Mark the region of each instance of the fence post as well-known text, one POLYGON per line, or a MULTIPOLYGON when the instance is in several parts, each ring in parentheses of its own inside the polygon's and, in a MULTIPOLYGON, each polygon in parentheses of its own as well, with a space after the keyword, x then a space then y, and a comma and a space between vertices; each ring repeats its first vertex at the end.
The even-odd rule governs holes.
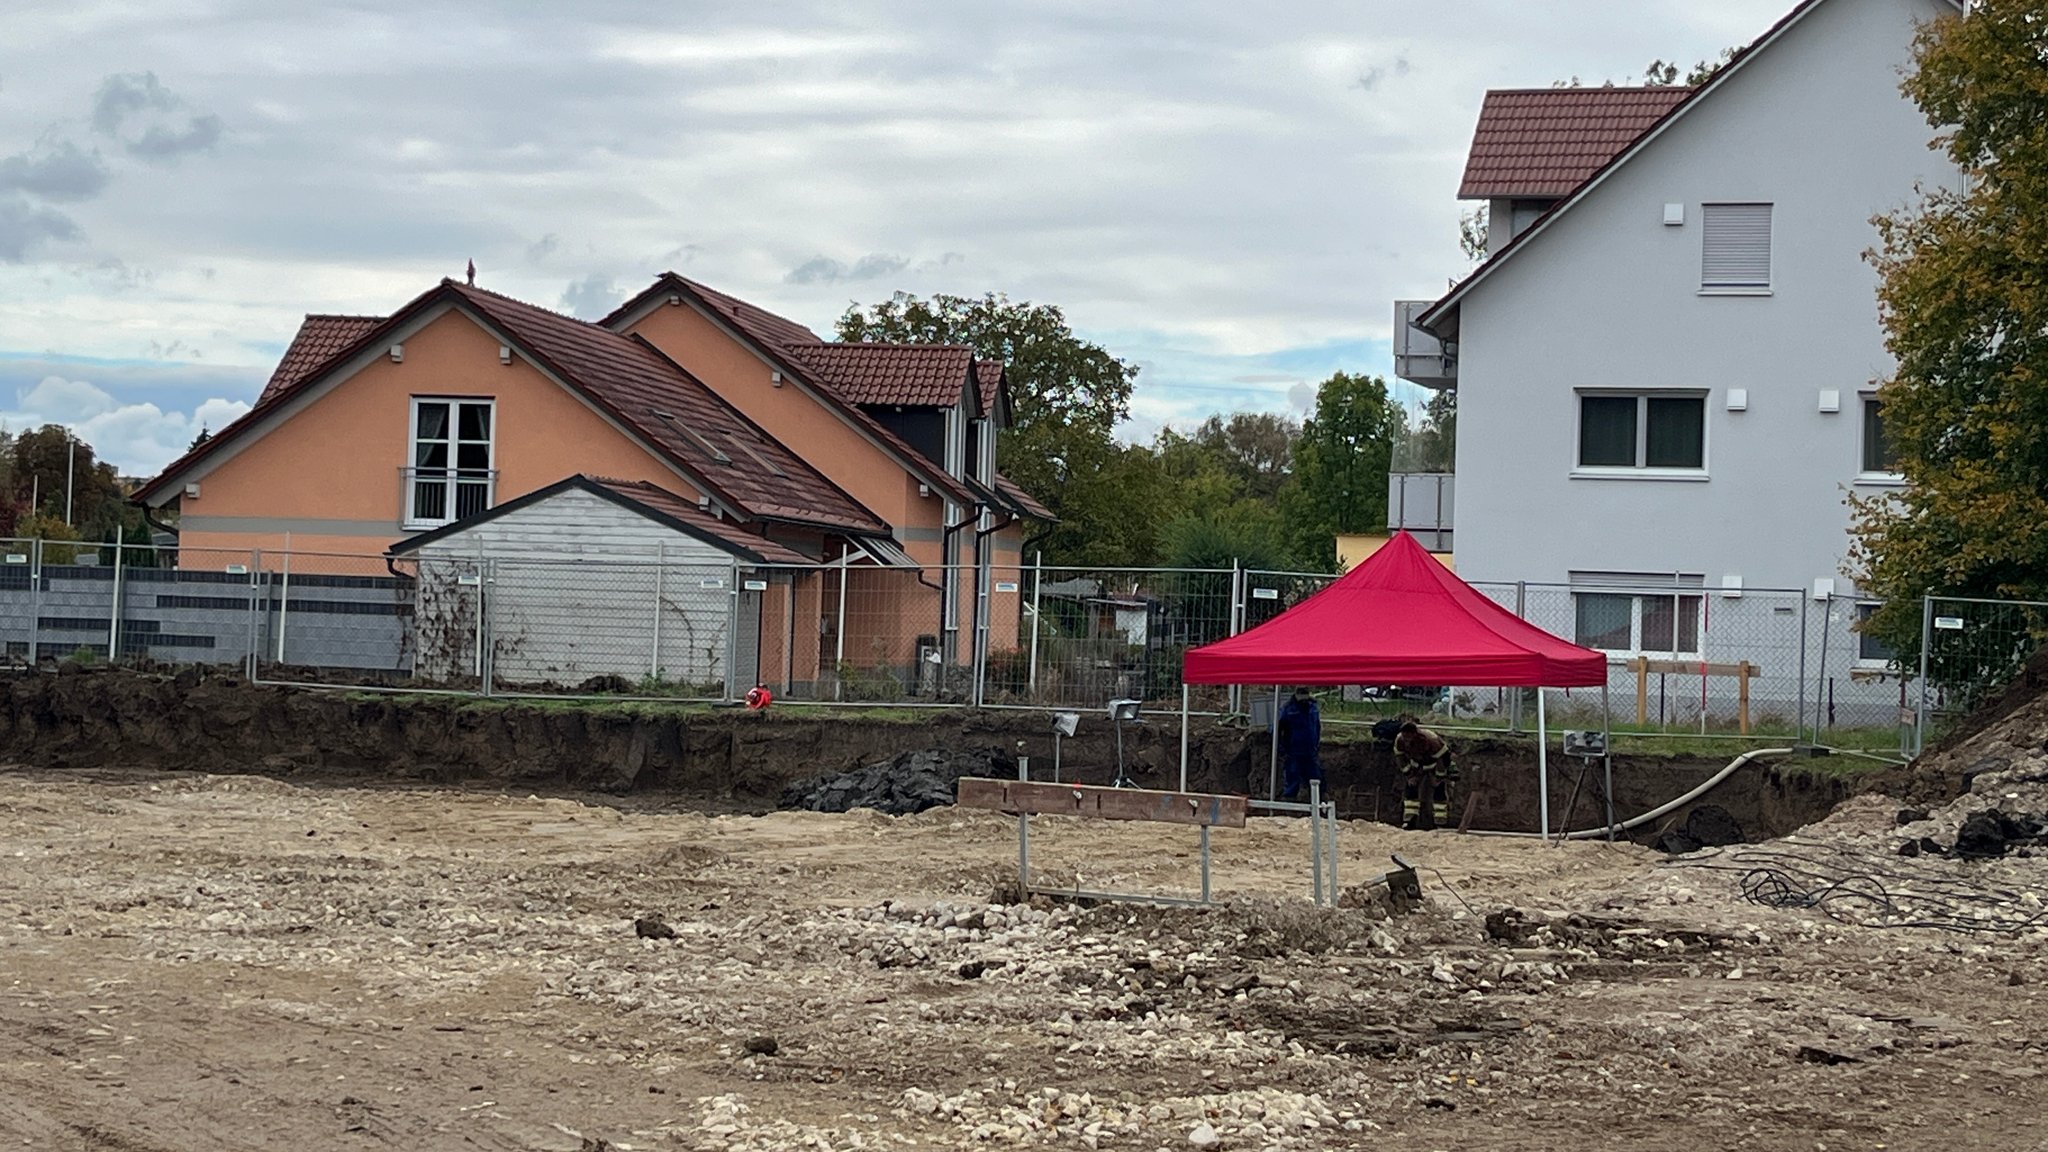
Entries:
POLYGON ((494 579, 495 559, 484 559, 477 566, 477 662, 482 694, 487 698, 493 695, 494 666, 491 656, 495 641, 491 621, 495 598, 489 594, 494 579))
POLYGON ((40 664, 40 612, 43 588, 43 541, 39 538, 29 540, 30 560, 30 608, 28 662, 32 668, 40 664))
POLYGON ((1934 599, 1929 595, 1923 597, 1923 612, 1919 659, 1919 697, 1916 711, 1913 755, 1917 757, 1924 751, 1926 732, 1929 720, 1929 683, 1931 638, 1934 613, 1934 599))
MULTIPOLYGON (((1522 709, 1524 690, 1517 686, 1513 691, 1510 713, 1509 731, 1518 734, 1522 731, 1522 709)), ((1517 580, 1516 585, 1515 615, 1526 622, 1526 582, 1517 580)))
POLYGON ((661 675, 660 657, 662 626, 662 599, 665 574, 665 541, 657 541, 656 560, 654 572, 652 637, 651 648, 650 677, 659 681, 661 675))
POLYGON ((262 568, 261 549, 257 548, 251 551, 249 568, 247 628, 246 674, 251 683, 260 682, 258 677, 259 659, 259 593, 262 568))
MULTIPOLYGON (((1228 635, 1233 637, 1239 634, 1242 629, 1244 588, 1246 574, 1240 559, 1234 556, 1233 561, 1230 609, 1228 627, 1228 635)), ((1242 696, 1242 685, 1233 684, 1228 687, 1229 699, 1229 711, 1234 714, 1244 711, 1242 696)))
POLYGON ((1817 674, 1814 722, 1814 742, 1818 746, 1823 725, 1825 692, 1827 687, 1827 664, 1833 612, 1832 596, 1823 600, 1821 641, 1817 674))
POLYGON ((281 666, 286 663, 286 636, 288 624, 291 557, 291 535, 288 530, 284 535, 284 553, 281 568, 281 581, 278 608, 278 633, 276 643, 276 660, 281 666))
POLYGON ((1795 741, 1795 745, 1806 743, 1805 709, 1806 705, 1805 687, 1806 661, 1808 642, 1808 618, 1810 595, 1803 590, 1798 593, 1799 611, 1799 642, 1796 693, 1798 698, 1795 741))
POLYGON ((1029 698, 1035 704, 1038 699, 1038 659, 1040 636, 1042 628, 1041 605, 1043 555, 1042 550, 1035 550, 1033 568, 1033 587, 1030 616, 1031 626, 1030 652, 1027 677, 1027 687, 1029 698))
POLYGON ((108 640, 108 660, 110 664, 118 662, 120 657, 119 639, 121 611, 123 598, 122 587, 122 562, 125 525, 117 525, 117 533, 114 545, 114 558, 108 640))
POLYGON ((728 624, 726 632, 725 687, 725 699, 730 700, 737 698, 738 662, 740 650, 739 635, 739 560, 737 556, 731 559, 728 571, 728 624))

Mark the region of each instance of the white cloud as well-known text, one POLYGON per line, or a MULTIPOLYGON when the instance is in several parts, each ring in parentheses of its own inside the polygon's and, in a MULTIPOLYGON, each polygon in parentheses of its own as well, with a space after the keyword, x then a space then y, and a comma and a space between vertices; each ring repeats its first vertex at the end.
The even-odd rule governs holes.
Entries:
POLYGON ((123 403, 91 382, 52 375, 19 393, 13 410, 0 412, 0 426, 17 431, 53 424, 69 426, 81 441, 91 445, 99 458, 113 463, 123 475, 148 477, 185 452, 201 427, 216 431, 248 411, 251 406, 243 401, 214 398, 199 403, 192 412, 166 411, 150 401, 123 403))

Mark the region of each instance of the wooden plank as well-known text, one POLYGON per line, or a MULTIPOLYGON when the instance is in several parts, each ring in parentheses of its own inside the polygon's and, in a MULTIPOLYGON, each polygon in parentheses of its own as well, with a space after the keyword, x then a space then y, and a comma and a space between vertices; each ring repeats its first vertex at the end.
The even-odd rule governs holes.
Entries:
POLYGON ((1093 786, 964 777, 959 781, 956 802, 959 806, 993 810, 1011 814, 1060 815, 1099 819, 1141 821, 1242 828, 1247 823, 1247 798, 1240 796, 1114 788, 1093 786))
POLYGON ((1718 676, 1739 676, 1743 665, 1739 663, 1705 663, 1695 660, 1652 660, 1640 657, 1637 663, 1641 671, 1652 673, 1718 676))

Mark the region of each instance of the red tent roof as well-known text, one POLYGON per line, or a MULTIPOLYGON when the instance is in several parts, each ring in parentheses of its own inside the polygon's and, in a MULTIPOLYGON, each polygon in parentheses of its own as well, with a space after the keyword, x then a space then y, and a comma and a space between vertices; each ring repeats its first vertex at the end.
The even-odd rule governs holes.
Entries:
POLYGON ((1185 681, 1202 684, 1397 684, 1574 687, 1602 685, 1608 672, 1605 655, 1560 639, 1520 619, 1457 578, 1404 531, 1359 566, 1317 594, 1257 628, 1186 653, 1185 681))

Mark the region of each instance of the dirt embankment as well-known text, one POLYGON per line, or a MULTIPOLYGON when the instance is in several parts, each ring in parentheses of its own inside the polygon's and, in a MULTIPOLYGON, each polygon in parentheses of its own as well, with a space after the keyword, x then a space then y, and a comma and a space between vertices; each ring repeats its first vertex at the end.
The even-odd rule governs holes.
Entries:
MULTIPOLYGON (((380 696, 262 686, 189 668, 172 677, 102 669, 0 678, 0 758, 52 768, 119 766, 202 771, 253 770, 276 776, 476 784, 544 791, 601 792, 706 809, 772 809, 788 784, 923 749, 989 748, 1032 757, 1033 775, 1044 779, 1053 767, 1050 725, 1041 713, 952 710, 915 721, 842 713, 601 707, 427 696, 380 696)), ((1463 777, 1451 795, 1455 823, 1472 795, 1474 828, 1529 831, 1536 828, 1537 792, 1533 747, 1525 741, 1455 741, 1463 777)), ((1816 819, 1848 793, 1841 781, 1796 770, 1757 767, 1740 774, 1703 799, 1729 810, 1750 837, 1778 834, 1816 819)), ((1325 747, 1325 785, 1347 817, 1395 822, 1401 817, 1401 782, 1387 746, 1369 740, 1325 747)), ((1190 788, 1264 795, 1270 770, 1266 735, 1200 721, 1190 735, 1190 788)), ((1726 761, 1620 757, 1614 765, 1615 811, 1624 816, 1647 810, 1697 785, 1726 761)), ((1161 714, 1125 731, 1129 775, 1142 787, 1178 786, 1179 734, 1176 718, 1161 714)), ((1604 819, 1600 774, 1554 756, 1550 800, 1556 826, 1591 827, 1604 819)), ((1061 743, 1063 779, 1107 784, 1116 772, 1115 734, 1105 722, 1084 722, 1080 734, 1061 743)))

